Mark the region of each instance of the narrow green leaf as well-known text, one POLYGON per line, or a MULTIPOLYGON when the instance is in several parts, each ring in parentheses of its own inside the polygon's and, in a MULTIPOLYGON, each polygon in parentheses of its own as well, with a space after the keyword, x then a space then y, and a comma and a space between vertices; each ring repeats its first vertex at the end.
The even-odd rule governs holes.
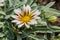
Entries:
POLYGON ((52 2, 48 3, 46 6, 42 6, 41 10, 43 10, 47 8, 49 8, 53 5, 54 5, 55 2, 52 2))
POLYGON ((2 40, 9 40, 6 38, 2 38, 2 40))
POLYGON ((33 2, 33 0, 27 0, 27 3, 25 4, 31 5, 33 2))
POLYGON ((12 0, 9 0, 9 2, 10 8, 13 4, 12 3, 12 0))
POLYGON ((49 8, 53 5, 54 5, 55 2, 52 2, 48 3, 45 7, 45 8, 49 8))
POLYGON ((30 38, 31 38, 35 40, 41 40, 39 39, 44 40, 44 38, 40 38, 39 36, 31 34, 30 35, 25 32, 23 32, 24 34, 25 35, 30 38))
POLYGON ((0 14, 6 15, 4 11, 0 11, 0 14))
POLYGON ((4 26, 4 22, 0 22, 0 28, 3 28, 4 26))
POLYGON ((51 26, 51 28, 56 29, 60 29, 60 27, 56 26, 51 26))
POLYGON ((19 36, 21 35, 17 35, 17 40, 21 40, 23 39, 19 36))
POLYGON ((0 37, 6 36, 2 33, 0 33, 0 37))
POLYGON ((60 16, 60 11, 57 10, 52 8, 47 8, 43 10, 45 11, 43 12, 46 12, 46 16, 49 15, 51 15, 60 16))

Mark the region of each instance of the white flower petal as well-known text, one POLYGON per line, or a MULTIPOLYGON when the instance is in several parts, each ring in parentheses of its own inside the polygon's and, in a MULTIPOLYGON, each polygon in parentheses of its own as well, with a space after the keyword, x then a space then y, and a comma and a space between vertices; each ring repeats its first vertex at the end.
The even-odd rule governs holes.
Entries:
POLYGON ((15 19, 19 16, 14 15, 12 15, 10 16, 15 19))
POLYGON ((37 10, 32 14, 35 15, 40 15, 40 11, 38 10, 37 10))
POLYGON ((28 28, 29 28, 31 27, 27 24, 24 25, 28 28))
POLYGON ((29 5, 25 6, 24 4, 23 9, 24 7, 24 13, 30 13, 31 7, 29 5))
POLYGON ((18 22, 18 20, 14 20, 11 22, 18 22))
POLYGON ((11 21, 17 24, 21 24, 23 22, 16 20, 11 21))
POLYGON ((22 22, 21 21, 17 21, 16 25, 17 24, 21 24, 22 22))
POLYGON ((33 19, 40 19, 40 17, 36 17, 33 19))
POLYGON ((17 15, 22 14, 20 9, 15 9, 14 11, 17 15))
POLYGON ((25 6, 24 4, 23 7, 24 11, 26 7, 25 6))
POLYGON ((26 7, 28 11, 29 10, 30 13, 31 8, 28 4, 26 7))
POLYGON ((33 21, 32 19, 29 23, 28 21, 28 24, 33 24, 31 25, 37 24, 37 21, 33 19, 33 21))
POLYGON ((23 6, 24 14, 26 14, 26 8, 24 4, 23 6))
POLYGON ((37 9, 35 9, 30 13, 34 13, 37 9))
POLYGON ((0 3, 4 2, 4 0, 0 0, 0 3))
POLYGON ((18 28, 21 28, 24 24, 25 23, 18 25, 18 28))

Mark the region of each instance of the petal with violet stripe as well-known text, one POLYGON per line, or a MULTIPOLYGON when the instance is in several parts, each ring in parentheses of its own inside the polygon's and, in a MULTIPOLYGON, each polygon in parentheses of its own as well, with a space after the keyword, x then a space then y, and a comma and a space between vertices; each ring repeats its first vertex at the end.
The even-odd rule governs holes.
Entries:
POLYGON ((37 10, 32 14, 35 15, 40 15, 41 14, 39 10, 37 10))
POLYGON ((22 14, 20 9, 14 9, 14 12, 18 15, 22 14))
POLYGON ((27 6, 26 9, 27 7, 27 12, 30 13, 31 9, 31 8, 28 4, 27 6))
POLYGON ((30 13, 31 7, 29 5, 25 6, 26 5, 23 6, 25 15, 26 13, 30 13))

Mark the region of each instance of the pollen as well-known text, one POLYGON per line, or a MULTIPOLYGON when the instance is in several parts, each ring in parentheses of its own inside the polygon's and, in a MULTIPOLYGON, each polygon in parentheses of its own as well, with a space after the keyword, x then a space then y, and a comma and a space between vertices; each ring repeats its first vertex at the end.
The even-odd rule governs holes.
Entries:
POLYGON ((25 16, 21 18, 21 22, 22 21, 25 23, 29 22, 31 19, 31 17, 29 16, 25 16))

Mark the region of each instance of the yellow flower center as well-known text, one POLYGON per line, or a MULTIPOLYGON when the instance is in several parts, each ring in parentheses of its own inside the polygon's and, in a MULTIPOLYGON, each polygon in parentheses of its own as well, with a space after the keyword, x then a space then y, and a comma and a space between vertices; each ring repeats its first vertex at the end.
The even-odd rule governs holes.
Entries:
POLYGON ((29 22, 31 19, 31 17, 29 16, 25 16, 21 18, 21 22, 22 21, 25 23, 29 22))

